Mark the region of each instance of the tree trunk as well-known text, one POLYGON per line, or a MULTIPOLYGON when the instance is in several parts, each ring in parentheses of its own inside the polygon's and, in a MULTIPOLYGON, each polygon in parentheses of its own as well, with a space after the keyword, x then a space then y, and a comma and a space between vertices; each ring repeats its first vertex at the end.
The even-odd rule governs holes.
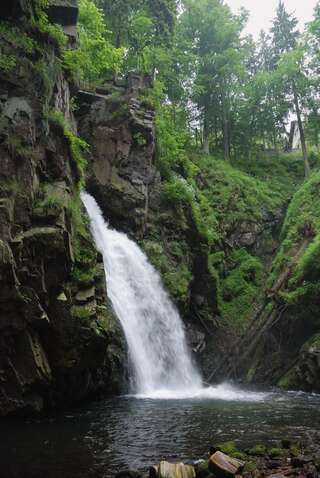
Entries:
POLYGON ((209 134, 209 130, 208 113, 208 109, 209 108, 205 107, 204 116, 203 136, 203 150, 204 154, 209 155, 210 153, 209 134))
POLYGON ((226 103, 226 99, 224 95, 222 99, 223 119, 223 131, 224 151, 224 159, 229 162, 230 162, 230 145, 229 130, 228 113, 226 103))
POLYGON ((294 99, 294 103, 297 116, 298 125, 300 134, 301 146, 303 156, 305 171, 305 176, 307 179, 310 175, 310 164, 308 158, 306 143, 304 130, 301 115, 297 93, 295 87, 293 87, 294 99))

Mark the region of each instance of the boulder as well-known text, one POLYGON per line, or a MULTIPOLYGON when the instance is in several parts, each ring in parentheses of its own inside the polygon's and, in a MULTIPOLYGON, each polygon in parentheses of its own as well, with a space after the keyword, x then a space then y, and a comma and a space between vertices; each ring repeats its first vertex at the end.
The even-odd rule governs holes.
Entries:
POLYGON ((50 3, 48 15, 49 19, 52 23, 56 23, 65 26, 76 25, 78 16, 78 0, 50 0, 49 5, 50 3))
POLYGON ((225 454, 219 451, 217 451, 210 457, 209 462, 209 470, 218 478, 232 478, 243 470, 245 463, 239 460, 232 458, 225 454))
POLYGON ((194 466, 190 465, 186 465, 182 463, 170 463, 166 461, 161 461, 159 465, 150 468, 150 478, 195 478, 196 474, 194 466))

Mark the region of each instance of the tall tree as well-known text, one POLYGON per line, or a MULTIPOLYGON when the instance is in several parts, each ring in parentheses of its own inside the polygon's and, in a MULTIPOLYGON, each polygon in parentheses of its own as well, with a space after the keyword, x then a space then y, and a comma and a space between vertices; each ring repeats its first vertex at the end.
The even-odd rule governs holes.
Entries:
MULTIPOLYGON (((308 158, 307 148, 303 123, 302 116, 302 96, 298 86, 302 84, 301 77, 303 76, 301 66, 301 51, 297 46, 298 39, 300 34, 297 29, 298 21, 296 17, 292 14, 288 13, 282 0, 280 0, 278 6, 275 18, 271 29, 272 37, 274 60, 273 65, 275 69, 282 61, 281 69, 287 74, 284 75, 283 90, 292 95, 293 109, 296 113, 301 142, 301 146, 305 167, 305 174, 307 178, 310 173, 310 164, 308 158)), ((303 85, 303 91, 305 88, 305 81, 303 85)))
POLYGON ((190 41, 190 46, 196 58, 193 89, 193 98, 201 114, 201 120, 203 132, 203 149, 205 153, 209 153, 212 135, 213 131, 217 140, 220 133, 223 141, 224 159, 230 161, 231 135, 232 96, 236 86, 244 72, 243 51, 240 35, 246 18, 245 14, 238 16, 233 15, 228 6, 218 0, 186 0, 184 12, 180 20, 190 41), (220 121, 221 127, 217 126, 220 121))

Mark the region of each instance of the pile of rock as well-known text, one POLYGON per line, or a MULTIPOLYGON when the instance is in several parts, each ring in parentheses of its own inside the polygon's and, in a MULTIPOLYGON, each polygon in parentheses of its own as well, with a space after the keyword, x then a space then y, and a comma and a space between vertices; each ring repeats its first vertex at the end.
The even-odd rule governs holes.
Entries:
MULTIPOLYGON (((311 447, 307 450, 301 443, 293 443, 288 440, 282 440, 281 447, 268 449, 263 445, 257 445, 250 449, 243 451, 238 450, 234 443, 230 442, 219 445, 210 449, 209 460, 199 460, 193 464, 175 463, 170 463, 166 461, 162 461, 157 465, 150 467, 149 474, 150 478, 320 478, 320 450, 318 446, 311 447), (230 455, 224 452, 223 450, 229 450, 230 455)), ((143 474, 136 472, 121 472, 116 478, 142 478, 143 474)))

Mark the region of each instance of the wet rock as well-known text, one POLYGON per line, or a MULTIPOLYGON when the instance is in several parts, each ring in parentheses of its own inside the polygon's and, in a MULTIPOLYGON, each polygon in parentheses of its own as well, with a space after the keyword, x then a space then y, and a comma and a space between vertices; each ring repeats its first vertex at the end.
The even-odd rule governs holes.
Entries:
POLYGON ((244 469, 245 463, 239 460, 232 458, 225 454, 219 451, 217 451, 210 457, 209 462, 209 470, 213 472, 218 478, 231 478, 240 473, 244 469))
POLYGON ((182 463, 177 463, 175 464, 164 461, 162 461, 159 465, 154 467, 150 468, 150 478, 195 478, 196 474, 194 466, 190 465, 186 465, 182 463))
POLYGON ((78 0, 49 0, 49 7, 48 16, 51 22, 62 25, 62 26, 67 25, 76 25, 78 16, 78 0))

